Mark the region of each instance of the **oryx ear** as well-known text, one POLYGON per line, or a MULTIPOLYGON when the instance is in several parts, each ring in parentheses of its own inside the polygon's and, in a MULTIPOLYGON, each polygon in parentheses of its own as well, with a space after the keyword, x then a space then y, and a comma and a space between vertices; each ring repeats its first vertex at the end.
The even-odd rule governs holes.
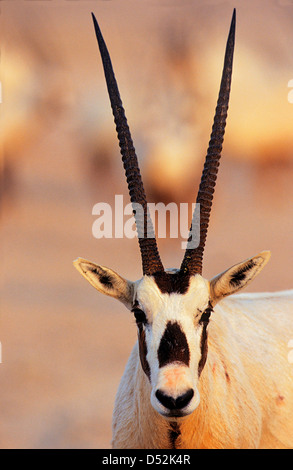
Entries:
POLYGON ((101 266, 87 260, 79 258, 73 262, 75 267, 92 286, 96 288, 99 292, 117 299, 123 303, 126 307, 130 309, 132 308, 134 283, 123 278, 115 272, 107 267, 101 266))
POLYGON ((269 260, 271 255, 270 251, 263 251, 258 255, 245 261, 235 265, 222 273, 213 278, 210 282, 210 292, 212 305, 214 305, 224 297, 231 295, 248 285, 263 268, 269 260))

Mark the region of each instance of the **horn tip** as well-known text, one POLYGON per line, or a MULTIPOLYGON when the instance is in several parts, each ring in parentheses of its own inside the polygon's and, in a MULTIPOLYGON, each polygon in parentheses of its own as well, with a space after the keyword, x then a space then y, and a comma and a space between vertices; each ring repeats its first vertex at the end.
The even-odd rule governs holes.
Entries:
POLYGON ((233 11, 231 23, 231 27, 230 30, 234 35, 235 33, 236 17, 236 8, 234 8, 233 11))
POLYGON ((94 25, 94 30, 95 28, 96 35, 98 39, 101 37, 101 33, 99 25, 97 20, 93 12, 91 12, 92 17, 94 25))

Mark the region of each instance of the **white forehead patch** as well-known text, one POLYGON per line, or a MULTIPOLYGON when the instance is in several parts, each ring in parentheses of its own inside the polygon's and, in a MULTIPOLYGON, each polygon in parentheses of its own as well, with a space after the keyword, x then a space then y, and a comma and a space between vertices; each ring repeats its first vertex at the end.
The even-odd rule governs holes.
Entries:
POLYGON ((156 316, 160 312, 167 309, 171 316, 185 312, 191 312, 194 314, 198 310, 203 311, 207 308, 209 300, 209 283, 200 275, 198 274, 191 277, 187 292, 183 294, 177 293, 162 293, 156 283, 153 277, 145 276, 137 283, 136 298, 150 320, 156 316))

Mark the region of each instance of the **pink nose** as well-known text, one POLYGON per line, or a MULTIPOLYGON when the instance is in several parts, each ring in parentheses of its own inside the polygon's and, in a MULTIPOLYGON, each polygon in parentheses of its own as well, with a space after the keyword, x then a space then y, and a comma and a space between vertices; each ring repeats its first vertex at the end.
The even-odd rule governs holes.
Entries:
POLYGON ((170 410, 181 410, 181 409, 186 407, 194 396, 194 390, 192 389, 187 390, 185 393, 175 398, 167 395, 159 389, 158 389, 155 394, 160 403, 166 408, 170 410))

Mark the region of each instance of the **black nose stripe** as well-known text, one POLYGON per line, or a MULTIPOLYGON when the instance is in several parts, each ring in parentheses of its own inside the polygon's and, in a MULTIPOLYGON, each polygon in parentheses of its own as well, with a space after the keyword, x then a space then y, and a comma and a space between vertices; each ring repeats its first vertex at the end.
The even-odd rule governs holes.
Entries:
POLYGON ((158 350, 158 355, 159 367, 162 367, 172 362, 182 362, 188 366, 190 359, 190 353, 189 348, 186 337, 180 326, 177 322, 173 322, 169 321, 162 337, 160 343, 158 350))

